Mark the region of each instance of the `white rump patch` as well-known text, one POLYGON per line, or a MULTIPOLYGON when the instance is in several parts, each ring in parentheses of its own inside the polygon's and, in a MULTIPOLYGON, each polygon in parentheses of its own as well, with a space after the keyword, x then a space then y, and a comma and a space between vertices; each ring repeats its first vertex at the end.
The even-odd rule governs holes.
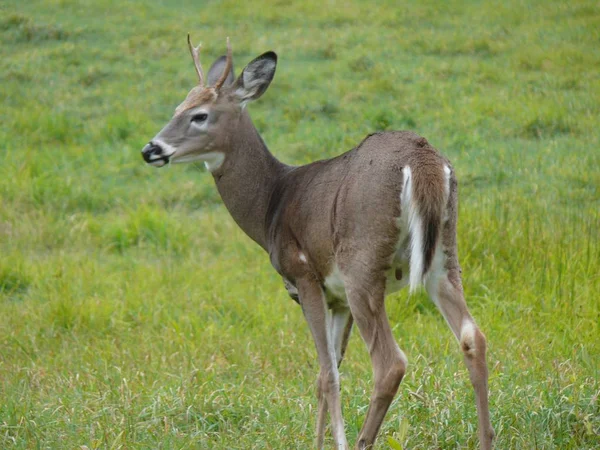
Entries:
POLYGON ((443 210, 443 223, 447 222, 449 218, 447 205, 450 192, 450 186, 451 170, 448 165, 444 165, 445 183, 444 190, 445 188, 445 200, 443 210))
POLYGON ((451 172, 450 168, 446 165, 444 165, 445 183, 444 189, 445 191, 445 196, 446 202, 449 197, 450 191, 450 182, 451 172))
POLYGON ((411 293, 415 291, 422 282, 424 261, 423 260, 423 230, 422 219, 419 215, 417 206, 413 199, 413 192, 412 173, 409 166, 404 166, 403 171, 404 182, 400 200, 402 212, 402 216, 406 210, 406 225, 410 233, 410 262, 409 289, 411 293))

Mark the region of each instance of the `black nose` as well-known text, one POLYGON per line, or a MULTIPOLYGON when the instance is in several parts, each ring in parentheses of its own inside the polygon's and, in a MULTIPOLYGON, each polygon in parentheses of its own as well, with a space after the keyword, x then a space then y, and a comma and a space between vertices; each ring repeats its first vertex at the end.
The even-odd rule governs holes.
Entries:
POLYGON ((162 153, 162 148, 152 142, 149 142, 142 150, 142 156, 144 160, 148 163, 152 161, 157 159, 162 153))

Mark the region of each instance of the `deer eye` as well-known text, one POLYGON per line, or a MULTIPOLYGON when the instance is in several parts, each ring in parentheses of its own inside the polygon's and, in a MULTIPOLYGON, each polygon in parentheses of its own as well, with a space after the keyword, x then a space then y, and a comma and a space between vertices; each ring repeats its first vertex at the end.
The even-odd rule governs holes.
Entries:
POLYGON ((192 116, 191 121, 193 123, 201 123, 207 120, 208 114, 204 113, 199 113, 192 116))

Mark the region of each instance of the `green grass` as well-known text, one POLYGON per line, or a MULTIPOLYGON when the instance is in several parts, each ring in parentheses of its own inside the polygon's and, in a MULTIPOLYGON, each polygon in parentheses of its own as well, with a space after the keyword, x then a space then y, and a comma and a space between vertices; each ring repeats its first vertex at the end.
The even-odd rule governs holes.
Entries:
MULTIPOLYGON (((374 2, 158 1, 4 1, 0 7, 0 448, 109 448, 311 449, 314 434, 316 354, 300 310, 289 298, 265 255, 239 231, 221 204, 210 176, 198 165, 156 170, 144 164, 138 151, 167 121, 196 79, 185 41, 186 32, 204 43, 204 66, 224 51, 226 35, 231 37, 238 72, 252 57, 272 48, 280 55, 279 68, 269 92, 249 109, 265 140, 280 160, 298 164, 333 155, 350 148, 375 129, 414 129, 451 158, 459 176, 461 200, 459 242, 467 300, 489 341, 491 411, 499 449, 591 449, 600 447, 600 44, 600 8, 595 1, 551 2, 374 2)), ((411 365, 383 426, 378 448, 388 448, 387 436, 411 449, 476 448, 474 399, 459 349, 439 313, 424 294, 389 296, 387 305, 394 332, 411 365)), ((364 417, 371 387, 371 370, 367 352, 355 332, 342 368, 342 394, 347 433, 353 443, 364 417)))

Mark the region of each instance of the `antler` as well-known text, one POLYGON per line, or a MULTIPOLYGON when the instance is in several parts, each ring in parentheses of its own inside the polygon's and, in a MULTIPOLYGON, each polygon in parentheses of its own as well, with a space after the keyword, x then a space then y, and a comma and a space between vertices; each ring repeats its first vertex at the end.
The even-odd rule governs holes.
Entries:
POLYGON ((195 48, 191 43, 190 36, 188 32, 187 39, 189 49, 195 65, 195 68, 199 78, 199 85, 202 86, 204 85, 204 80, 203 71, 199 59, 199 50, 201 47, 201 43, 195 48))
POLYGON ((219 80, 215 83, 214 87, 217 91, 221 88, 228 76, 232 66, 232 49, 230 43, 229 36, 227 39, 227 51, 226 64, 223 72, 219 80))

